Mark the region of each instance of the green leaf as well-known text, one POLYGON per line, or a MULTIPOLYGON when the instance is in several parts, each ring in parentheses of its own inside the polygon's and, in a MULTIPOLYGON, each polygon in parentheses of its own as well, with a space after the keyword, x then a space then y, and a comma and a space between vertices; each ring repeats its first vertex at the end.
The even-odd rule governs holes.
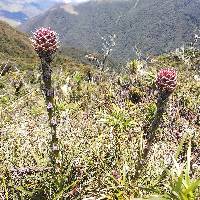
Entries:
POLYGON ((200 178, 197 180, 193 181, 187 189, 186 191, 187 193, 192 192, 194 193, 197 188, 200 187, 200 178))
POLYGON ((60 199, 65 191, 69 190, 69 188, 73 188, 77 183, 79 181, 74 181, 73 183, 66 187, 62 187, 64 188, 58 192, 58 193, 54 195, 53 200, 57 200, 60 199))
POLYGON ((187 188, 190 183, 190 169, 191 155, 191 139, 189 142, 189 146, 187 152, 187 163, 185 175, 186 182, 187 186, 186 186, 187 188))
POLYGON ((2 180, 5 193, 6 199, 7 200, 9 199, 8 191, 6 186, 6 182, 4 177, 3 175, 2 180))
POLYGON ((184 143, 187 137, 188 133, 186 132, 183 136, 179 145, 176 153, 175 158, 177 160, 180 153, 182 149, 184 143))
POLYGON ((174 188, 174 191, 178 192, 182 190, 181 189, 183 181, 183 174, 181 174, 178 178, 178 182, 177 180, 176 184, 174 188))
POLYGON ((32 196, 34 192, 32 192, 28 191, 21 186, 17 187, 16 189, 24 193, 25 194, 30 195, 28 196, 32 196))

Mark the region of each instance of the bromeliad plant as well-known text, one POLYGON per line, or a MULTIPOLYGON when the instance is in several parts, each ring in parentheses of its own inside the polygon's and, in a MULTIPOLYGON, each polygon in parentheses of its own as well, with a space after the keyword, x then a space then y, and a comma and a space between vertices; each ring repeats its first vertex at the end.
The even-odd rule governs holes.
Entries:
POLYGON ((165 113, 167 105, 167 103, 169 100, 170 95, 172 94, 176 87, 177 83, 177 73, 175 69, 171 69, 167 68, 168 69, 162 69, 158 72, 156 80, 156 83, 158 91, 158 97, 156 106, 157 108, 153 118, 150 126, 147 130, 146 132, 147 138, 146 148, 145 148, 143 153, 142 158, 136 165, 136 171, 135 176, 136 180, 140 175, 140 172, 144 169, 147 163, 147 158, 152 146, 156 136, 156 132, 158 128, 162 121, 163 114, 165 113))
POLYGON ((157 76, 156 83, 159 93, 157 101, 157 110, 155 114, 154 118, 151 124, 151 125, 147 131, 148 140, 147 147, 145 150, 145 155, 149 152, 151 144, 153 141, 155 137, 155 133, 161 122, 162 118, 163 115, 166 110, 167 103, 169 100, 169 96, 172 94, 176 87, 177 83, 177 74, 176 70, 172 69, 164 69, 160 70, 157 76))
POLYGON ((52 73, 51 64, 53 60, 54 57, 53 57, 58 48, 59 48, 58 44, 59 42, 57 33, 49 28, 38 28, 33 34, 35 35, 31 38, 32 44, 33 46, 40 59, 41 62, 42 78, 44 86, 43 85, 43 90, 46 102, 47 109, 49 120, 49 125, 51 129, 51 150, 52 148, 51 155, 51 161, 54 166, 56 165, 57 160, 59 152, 58 147, 58 139, 56 133, 56 131, 57 123, 55 111, 56 113, 56 107, 54 97, 54 89, 52 85, 52 79, 51 77, 52 73))

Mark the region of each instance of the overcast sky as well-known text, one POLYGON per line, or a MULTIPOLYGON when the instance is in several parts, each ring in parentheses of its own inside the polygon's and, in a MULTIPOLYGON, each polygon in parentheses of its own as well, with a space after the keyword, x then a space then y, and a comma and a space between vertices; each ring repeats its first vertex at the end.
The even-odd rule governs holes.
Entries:
MULTIPOLYGON (((17 3, 32 2, 38 2, 42 0, 13 0, 15 1, 11 0, 7 0, 6 2, 17 3)), ((83 2, 88 0, 45 0, 45 1, 49 2, 47 1, 54 2, 83 2)), ((1 0, 0 1, 0 3, 5 1, 1 0)))
MULTIPOLYGON (((83 2, 88 0, 66 0, 63 2, 83 2)), ((61 0, 56 0, 59 1, 61 0)))
MULTIPOLYGON (((80 2, 89 1, 87 0, 51 0, 49 1, 62 2, 68 2, 66 3, 71 2, 80 2)), ((38 0, 31 0, 34 1, 40 1, 38 0)), ((47 0, 47 1, 48 1, 49 0, 47 0)))

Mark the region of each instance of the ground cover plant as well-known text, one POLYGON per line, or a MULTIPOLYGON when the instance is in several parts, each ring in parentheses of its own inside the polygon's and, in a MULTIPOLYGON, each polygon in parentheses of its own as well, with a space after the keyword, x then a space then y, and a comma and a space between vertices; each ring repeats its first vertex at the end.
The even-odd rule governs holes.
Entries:
POLYGON ((41 28, 35 32, 32 42, 39 58, 37 63, 32 70, 13 70, 1 74, 0 81, 0 135, 1 139, 0 154, 0 195, 2 199, 64 199, 99 200, 107 199, 114 200, 151 199, 194 200, 200 198, 200 108, 200 97, 199 50, 190 49, 156 57, 148 61, 137 59, 131 61, 119 71, 110 71, 103 68, 99 69, 69 62, 66 58, 56 52, 58 45, 58 39, 56 33, 49 29, 41 28))

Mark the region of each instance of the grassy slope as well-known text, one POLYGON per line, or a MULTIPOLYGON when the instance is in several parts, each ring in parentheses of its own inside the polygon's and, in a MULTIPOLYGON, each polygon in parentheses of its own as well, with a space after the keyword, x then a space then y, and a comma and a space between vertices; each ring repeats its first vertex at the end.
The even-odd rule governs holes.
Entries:
POLYGON ((25 59, 26 63, 28 59, 31 60, 35 58, 36 58, 35 52, 34 51, 32 47, 26 34, 23 34, 4 22, 0 21, 0 35, 1 39, 0 46, 0 52, 2 57, 3 55, 3 58, 6 58, 14 60, 21 60, 25 59))
MULTIPOLYGON (((24 69, 25 70, 29 68, 34 68, 39 62, 39 61, 35 52, 33 48, 32 47, 31 43, 27 34, 23 33, 12 27, 8 24, 4 22, 0 21, 0 39, 1 37, 0 44, 0 61, 1 63, 5 63, 9 61, 14 64, 20 66, 20 69, 24 69)), ((58 63, 61 62, 68 62, 68 67, 72 69, 76 66, 80 66, 82 61, 81 59, 82 57, 86 64, 87 62, 84 57, 86 53, 86 52, 78 50, 79 49, 74 50, 70 48, 67 48, 62 50, 63 53, 59 52, 58 55, 58 63)))

